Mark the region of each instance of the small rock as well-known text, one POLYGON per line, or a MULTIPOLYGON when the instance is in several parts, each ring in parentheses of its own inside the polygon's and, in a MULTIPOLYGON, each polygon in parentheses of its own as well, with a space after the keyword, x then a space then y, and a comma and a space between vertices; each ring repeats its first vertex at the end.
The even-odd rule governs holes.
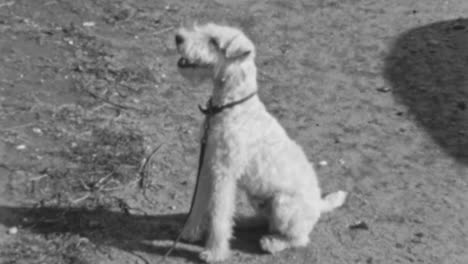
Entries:
POLYGON ((33 132, 37 134, 42 134, 42 130, 39 128, 36 127, 32 129, 33 132))
POLYGON ((168 208, 171 210, 175 210, 176 208, 177 207, 173 205, 168 208))
POLYGON ((72 148, 75 148, 79 145, 75 142, 72 142, 71 145, 72 148))
POLYGON ((327 166, 328 164, 329 163, 325 160, 323 160, 319 162, 319 165, 322 166, 327 166))
POLYGON ((8 229, 8 234, 13 235, 17 234, 18 232, 18 228, 16 227, 12 227, 8 229))
POLYGON ((345 165, 345 163, 344 159, 339 159, 339 164, 341 165, 345 165))
POLYGON ((369 228, 369 226, 364 221, 360 221, 356 223, 349 226, 349 229, 354 230, 359 229, 364 230, 368 230, 369 228))
POLYGON ((87 22, 83 22, 83 26, 86 27, 93 27, 97 24, 93 21, 85 21, 87 22))
POLYGON ((15 147, 17 148, 15 149, 20 150, 25 150, 27 148, 26 145, 22 144, 15 147))
POLYGON ((376 90, 379 92, 386 93, 390 91, 391 90, 390 88, 385 86, 380 86, 382 87, 378 87, 376 90))

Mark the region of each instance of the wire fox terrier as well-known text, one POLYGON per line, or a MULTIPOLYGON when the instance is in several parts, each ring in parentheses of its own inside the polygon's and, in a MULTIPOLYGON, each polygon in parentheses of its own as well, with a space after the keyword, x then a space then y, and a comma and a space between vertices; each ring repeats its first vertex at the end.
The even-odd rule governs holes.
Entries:
POLYGON ((213 83, 212 94, 208 108, 216 110, 208 114, 205 122, 209 122, 209 128, 205 151, 192 207, 181 237, 188 241, 201 240, 207 234, 206 248, 200 253, 200 258, 208 263, 227 259, 230 252, 229 242, 233 232, 236 190, 238 187, 245 191, 250 202, 259 216, 263 216, 269 227, 270 234, 264 235, 260 241, 261 248, 267 252, 274 253, 287 248, 306 246, 309 241, 309 234, 322 213, 330 211, 344 204, 347 194, 343 191, 338 191, 321 198, 321 192, 313 166, 308 160, 302 148, 288 136, 285 130, 267 110, 257 95, 257 86, 254 44, 243 32, 235 28, 210 23, 180 28, 177 32, 175 38, 177 49, 181 57, 178 62, 178 68, 181 74, 193 84, 198 85, 210 79, 213 83))

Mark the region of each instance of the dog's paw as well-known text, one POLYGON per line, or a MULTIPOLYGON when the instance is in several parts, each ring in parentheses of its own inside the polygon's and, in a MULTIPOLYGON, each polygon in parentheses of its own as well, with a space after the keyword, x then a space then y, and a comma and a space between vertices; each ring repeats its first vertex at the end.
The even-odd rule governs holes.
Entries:
POLYGON ((260 240, 260 245, 261 249, 272 254, 283 250, 287 248, 288 244, 285 240, 273 235, 264 235, 260 240))
POLYGON ((202 239, 203 233, 201 228, 197 227, 193 228, 184 228, 183 232, 182 230, 181 238, 186 241, 191 243, 201 241, 202 239))
POLYGON ((203 261, 209 263, 224 261, 224 260, 228 259, 228 258, 230 254, 229 250, 217 249, 207 249, 209 250, 205 250, 200 253, 199 258, 203 261))

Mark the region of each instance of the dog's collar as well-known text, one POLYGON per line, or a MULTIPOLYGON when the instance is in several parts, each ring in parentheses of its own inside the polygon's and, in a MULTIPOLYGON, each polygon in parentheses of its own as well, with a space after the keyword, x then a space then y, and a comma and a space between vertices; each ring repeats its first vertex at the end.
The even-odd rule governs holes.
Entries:
POLYGON ((200 105, 198 106, 200 111, 205 115, 211 116, 219 113, 226 109, 231 108, 237 105, 245 102, 253 97, 258 93, 254 92, 239 100, 228 103, 224 105, 219 106, 213 105, 211 96, 207 103, 205 108, 201 107, 200 105))

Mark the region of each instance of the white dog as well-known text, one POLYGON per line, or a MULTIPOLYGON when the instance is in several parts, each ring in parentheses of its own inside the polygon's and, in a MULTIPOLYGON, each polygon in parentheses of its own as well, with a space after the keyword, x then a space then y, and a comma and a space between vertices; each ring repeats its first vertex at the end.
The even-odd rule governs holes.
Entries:
POLYGON ((322 213, 330 211, 344 203, 347 192, 339 191, 322 198, 315 171, 300 146, 290 138, 280 124, 267 110, 256 94, 257 87, 254 44, 238 29, 214 24, 206 24, 201 26, 186 27, 178 30, 175 38, 178 51, 181 56, 178 67, 182 75, 197 85, 206 80, 211 80, 214 86, 208 106, 207 122, 209 126, 205 155, 193 206, 181 237, 189 241, 201 240, 206 230, 208 235, 205 250, 200 254, 200 258, 208 262, 220 261, 228 258, 230 250, 229 241, 232 236, 236 191, 237 186, 245 191, 255 209, 267 219, 271 234, 262 237, 260 243, 261 249, 273 253, 291 247, 306 246, 309 241, 309 234, 322 213))

